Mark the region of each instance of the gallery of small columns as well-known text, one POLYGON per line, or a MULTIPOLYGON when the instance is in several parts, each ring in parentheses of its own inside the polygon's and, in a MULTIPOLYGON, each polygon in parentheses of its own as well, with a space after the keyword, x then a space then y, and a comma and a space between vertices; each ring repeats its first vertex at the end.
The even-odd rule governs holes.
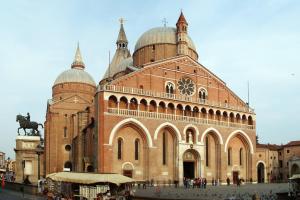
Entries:
MULTIPOLYGON (((225 139, 216 127, 210 127, 200 133, 198 128, 193 124, 188 124, 180 131, 176 125, 176 121, 172 122, 165 122, 156 127, 154 134, 150 134, 147 125, 134 118, 127 118, 116 124, 109 136, 109 144, 117 148, 119 139, 126 140, 126 137, 118 137, 118 131, 125 125, 135 126, 141 131, 144 138, 139 149, 150 152, 143 152, 143 155, 148 156, 145 160, 149 159, 150 155, 155 155, 156 159, 163 160, 164 154, 167 154, 162 146, 157 145, 163 143, 161 134, 168 133, 172 139, 167 141, 174 141, 173 160, 171 164, 174 170, 168 171, 157 170, 162 168, 169 169, 162 165, 153 166, 158 169, 148 169, 147 164, 142 164, 142 167, 135 166, 134 161, 126 160, 116 161, 126 173, 131 169, 133 178, 148 180, 153 179, 166 180, 177 180, 182 181, 184 177, 192 178, 195 177, 205 177, 209 180, 216 179, 224 183, 228 176, 232 181, 236 181, 239 177, 245 180, 255 179, 256 174, 252 172, 252 157, 254 150, 252 142, 247 133, 240 129, 230 129, 231 131, 225 139), (138 170, 144 176, 135 176, 134 170, 138 170), (160 171, 161 174, 153 174, 152 171, 160 171)), ((146 99, 131 98, 130 100, 123 96, 118 98, 114 95, 108 96, 108 108, 140 110, 168 113, 169 107, 176 107, 173 103, 167 103, 163 102, 166 106, 162 107, 158 106, 154 107, 154 103, 157 105, 157 101, 150 101, 148 106, 146 99), (172 104, 175 106, 169 106, 172 104)), ((253 124, 251 115, 246 116, 247 120, 240 120, 240 123, 253 124)), ((173 109, 173 113, 180 113, 184 116, 185 111, 179 109, 173 109)), ((116 150, 113 155, 115 158, 119 150, 116 150)), ((192 110, 190 116, 194 116, 192 110)), ((158 105, 163 105, 160 101, 158 105)), ((124 146, 124 151, 127 149, 124 146)))
POLYGON ((208 120, 212 123, 216 123, 222 125, 222 123, 228 125, 226 126, 241 127, 251 129, 255 129, 255 123, 254 119, 251 114, 247 113, 242 113, 225 110, 218 109, 205 106, 200 107, 199 105, 188 105, 181 103, 176 103, 172 102, 155 100, 147 98, 142 98, 126 96, 116 95, 109 95, 107 99, 108 101, 108 108, 122 110, 134 110, 144 112, 156 113, 170 115, 191 117, 195 118, 208 120))

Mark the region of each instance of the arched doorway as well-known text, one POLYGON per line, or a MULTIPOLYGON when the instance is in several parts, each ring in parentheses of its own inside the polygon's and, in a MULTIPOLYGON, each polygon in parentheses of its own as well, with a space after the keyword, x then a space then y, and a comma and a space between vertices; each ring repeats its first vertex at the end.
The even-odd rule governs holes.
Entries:
POLYGON ((72 171, 72 163, 70 161, 66 161, 68 162, 65 162, 64 166, 65 170, 72 171))
POLYGON ((265 172, 265 167, 263 163, 261 161, 257 166, 257 179, 258 183, 263 183, 265 182, 264 177, 265 177, 264 170, 265 172))
POLYGON ((87 172, 94 172, 94 167, 91 165, 90 164, 87 168, 87 172))
POLYGON ((291 168, 291 176, 293 176, 295 174, 300 174, 300 168, 297 164, 293 164, 291 168))
POLYGON ((183 155, 183 177, 192 179, 199 176, 200 173, 198 169, 200 168, 199 163, 199 161, 198 163, 200 157, 198 153, 198 152, 194 151, 196 150, 190 149, 191 150, 187 150, 183 155))
POLYGON ((123 168, 123 175, 131 178, 133 177, 133 165, 130 163, 125 163, 122 168, 123 168))

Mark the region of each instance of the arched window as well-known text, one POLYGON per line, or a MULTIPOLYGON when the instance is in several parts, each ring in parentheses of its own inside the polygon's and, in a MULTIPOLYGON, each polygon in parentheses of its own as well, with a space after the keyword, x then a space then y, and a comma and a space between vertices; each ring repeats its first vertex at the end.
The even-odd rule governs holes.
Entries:
POLYGON ((139 160, 139 139, 136 139, 135 142, 135 160, 139 160))
POLYGON ((228 166, 232 165, 231 158, 232 160, 232 149, 230 148, 228 148, 228 166))
POLYGON ((200 88, 199 91, 199 98, 200 102, 205 102, 205 101, 207 98, 207 93, 206 89, 202 88, 200 88))
POLYGON ((64 138, 68 137, 67 136, 67 127, 64 127, 64 138))
POLYGON ((175 93, 174 92, 174 87, 175 89, 174 83, 170 82, 167 82, 166 85, 166 93, 171 94, 175 93))
POLYGON ((242 167, 243 163, 243 148, 240 148, 239 155, 240 164, 242 167))
POLYGON ((118 144, 117 148, 118 146, 117 157, 118 155, 118 160, 121 160, 122 159, 122 155, 123 141, 120 137, 118 140, 118 144))
POLYGON ((166 153, 166 138, 167 140, 166 136, 166 132, 163 132, 163 139, 162 143, 163 141, 162 148, 163 153, 162 151, 163 154, 162 157, 163 161, 162 159, 163 162, 163 165, 166 165, 167 161, 166 163, 166 156, 167 158, 166 153))
POLYGON ((209 164, 209 151, 208 140, 208 136, 206 136, 206 165, 208 168, 209 164))

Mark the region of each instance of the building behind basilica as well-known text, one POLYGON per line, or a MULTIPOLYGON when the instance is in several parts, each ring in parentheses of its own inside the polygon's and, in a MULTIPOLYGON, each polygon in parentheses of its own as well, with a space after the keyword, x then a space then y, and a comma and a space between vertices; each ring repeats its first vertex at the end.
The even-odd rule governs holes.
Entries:
MULTIPOLYGON (((165 26, 153 28, 143 33, 137 41, 132 56, 128 48, 128 43, 122 22, 116 44, 116 52, 101 81, 97 84, 85 70, 85 66, 78 45, 74 61, 69 69, 61 73, 56 79, 52 88, 52 98, 48 100, 45 125, 45 159, 46 174, 66 170, 83 172, 118 173, 132 177, 137 180, 152 180, 160 182, 182 180, 184 178, 205 177, 209 180, 218 179, 223 183, 228 176, 234 183, 239 178, 249 181, 260 182, 269 181, 273 178, 278 179, 286 179, 288 174, 284 169, 280 171, 280 162, 283 169, 286 165, 283 155, 288 147, 257 144, 256 135, 256 116, 253 109, 226 86, 225 82, 207 68, 202 65, 195 45, 188 34, 188 24, 182 12, 174 28, 165 26)), ((300 155, 300 142, 295 150, 296 155, 300 155)))

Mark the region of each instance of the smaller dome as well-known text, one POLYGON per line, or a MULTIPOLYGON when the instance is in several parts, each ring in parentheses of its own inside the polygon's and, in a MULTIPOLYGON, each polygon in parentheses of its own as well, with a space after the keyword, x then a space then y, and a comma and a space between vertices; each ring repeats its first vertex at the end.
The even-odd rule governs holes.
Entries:
POLYGON ((70 69, 69 69, 61 73, 56 79, 54 83, 54 85, 60 84, 63 83, 73 82, 80 83, 85 83, 94 86, 96 86, 95 82, 91 76, 86 72, 82 69, 74 68, 70 69))

